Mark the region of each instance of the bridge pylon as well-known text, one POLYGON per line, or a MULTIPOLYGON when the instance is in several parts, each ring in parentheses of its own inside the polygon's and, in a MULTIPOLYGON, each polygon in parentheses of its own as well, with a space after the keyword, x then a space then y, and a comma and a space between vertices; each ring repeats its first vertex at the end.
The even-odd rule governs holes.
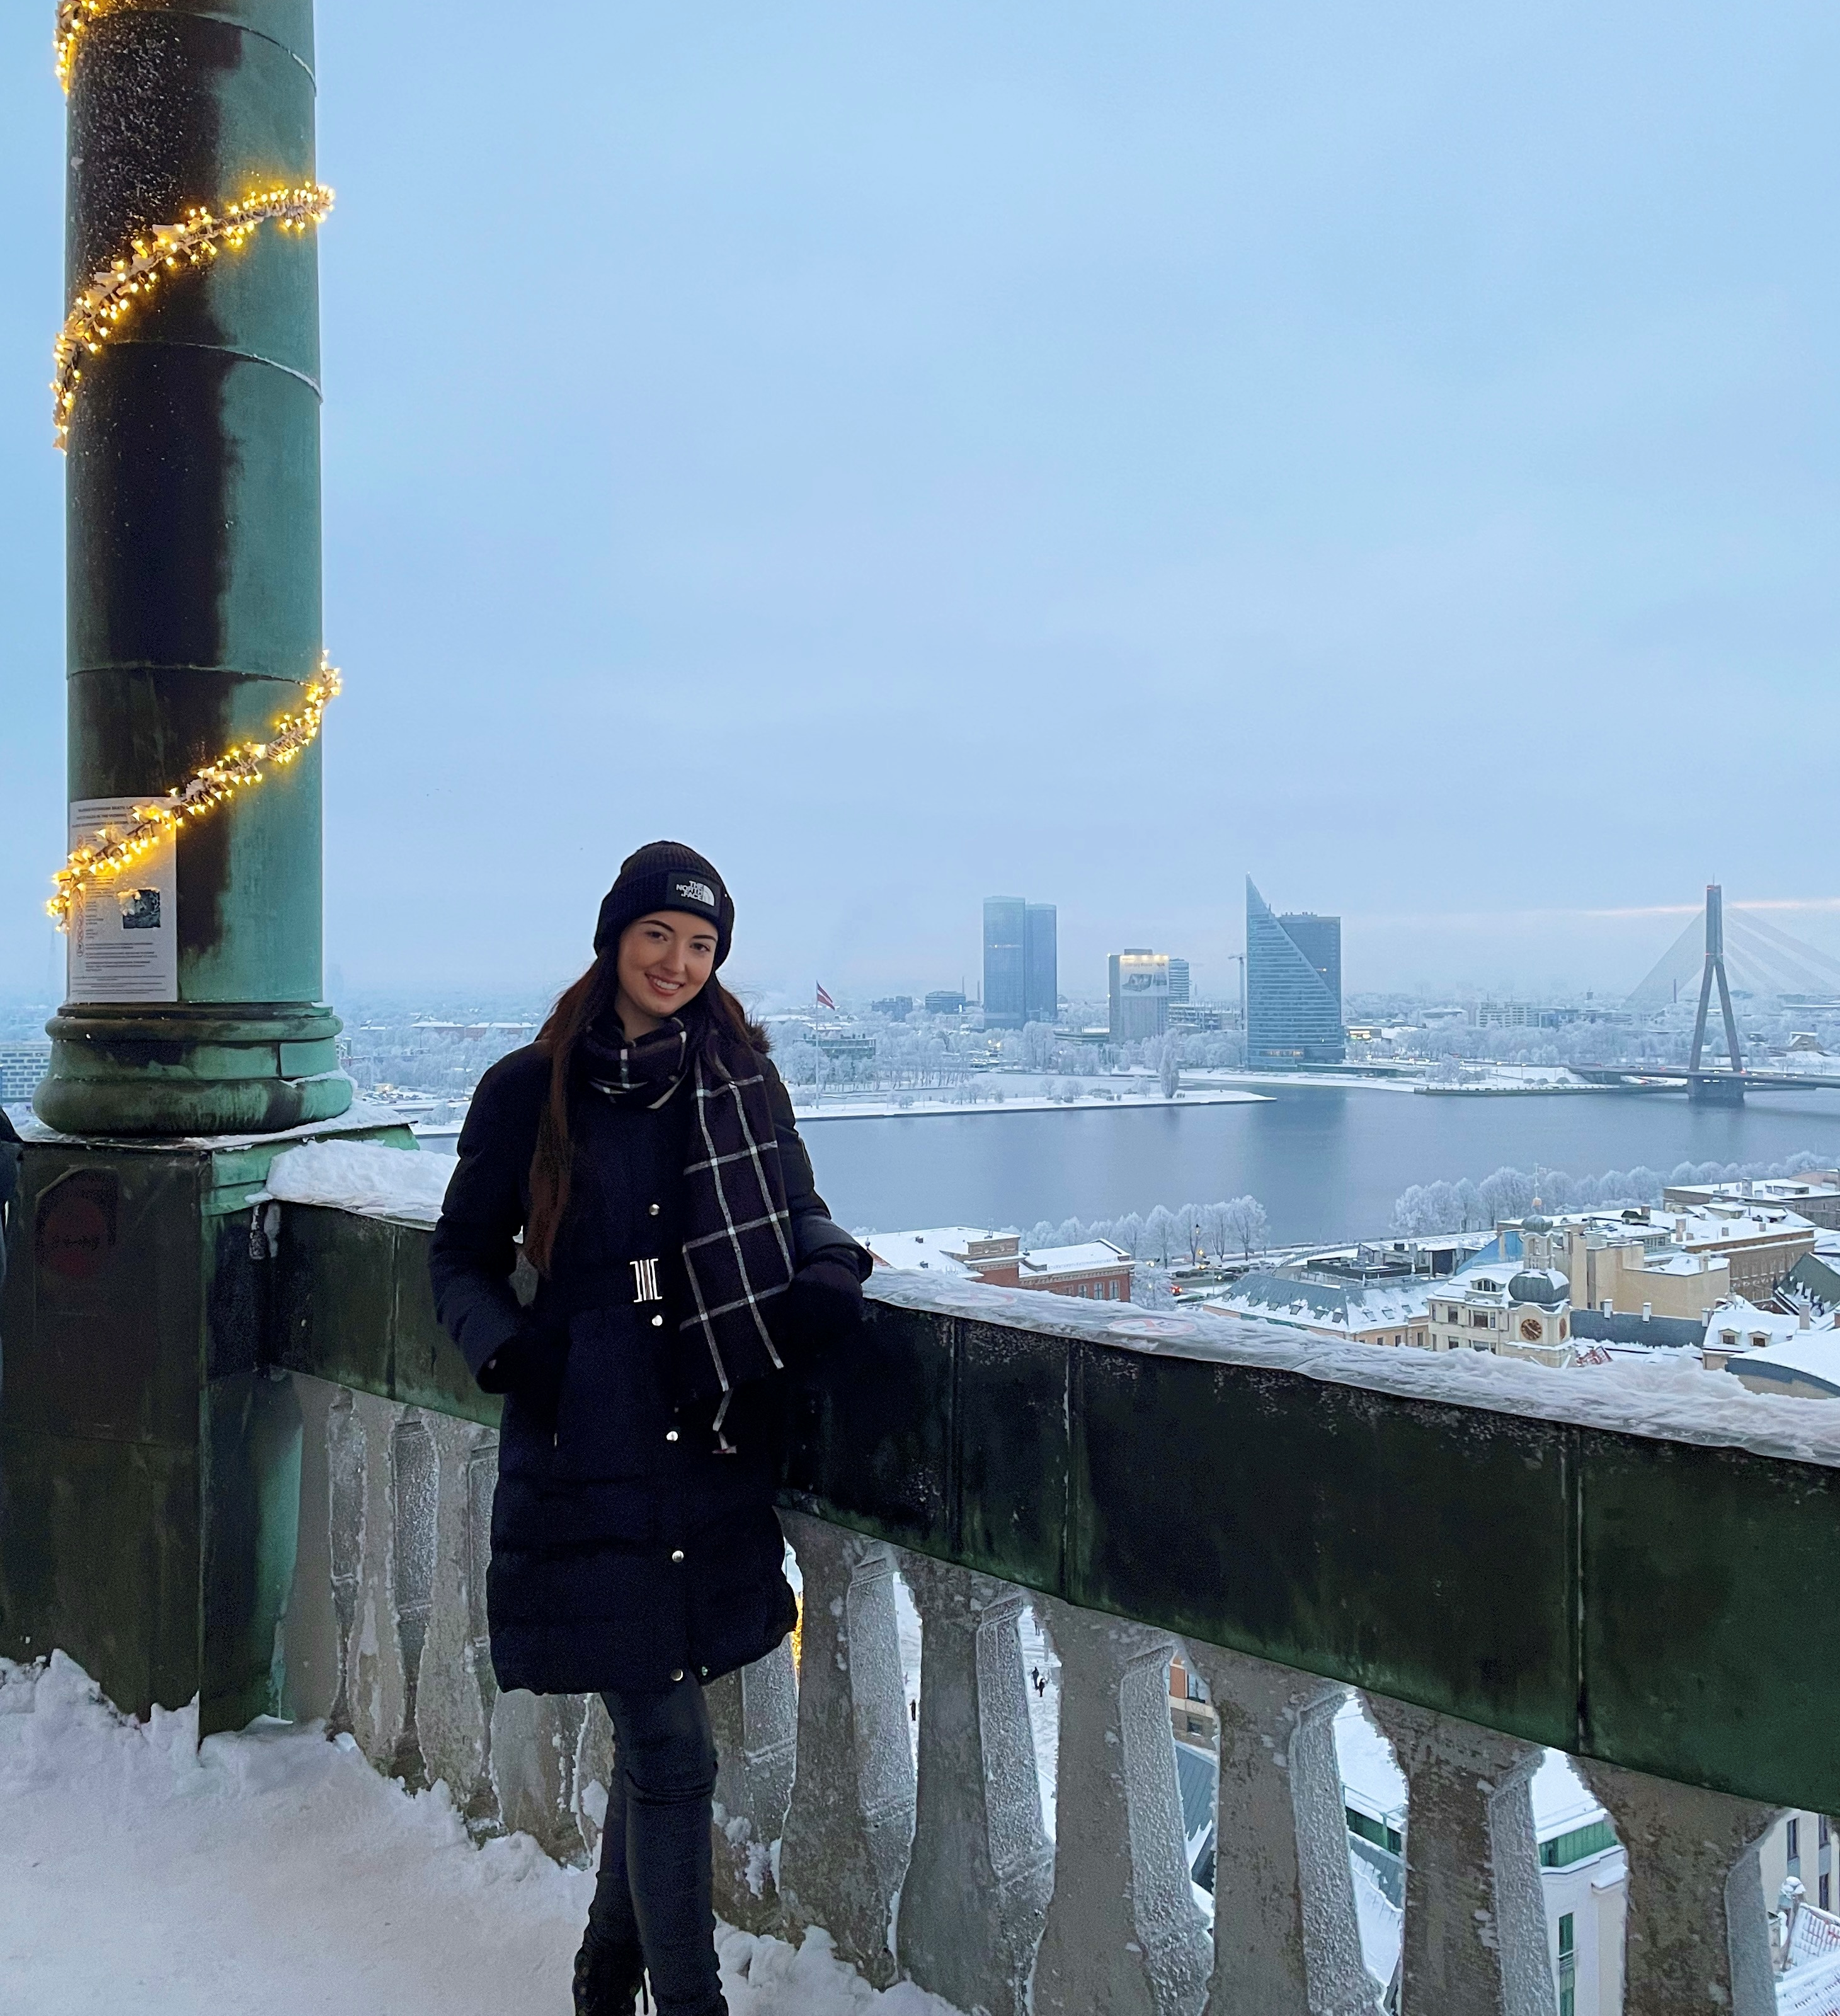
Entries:
POLYGON ((1721 886, 1710 884, 1706 888, 1705 956, 1690 1057, 1690 1097, 1701 1102, 1724 1103, 1741 1103, 1743 1062, 1725 963, 1721 886), (1730 1077, 1701 1072, 1711 995, 1716 980, 1720 1003, 1730 1077))

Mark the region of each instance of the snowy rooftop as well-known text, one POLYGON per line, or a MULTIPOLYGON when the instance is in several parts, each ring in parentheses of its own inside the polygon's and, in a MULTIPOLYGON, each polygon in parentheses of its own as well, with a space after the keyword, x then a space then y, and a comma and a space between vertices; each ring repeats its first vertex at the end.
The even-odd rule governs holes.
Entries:
POLYGON ((1705 1200, 1754 1201, 1793 1206, 1798 1199, 1831 1199, 1840 1196, 1840 1184, 1827 1179, 1829 1172, 1811 1172, 1806 1179, 1759 1178, 1698 1184, 1667 1185, 1669 1195, 1705 1200))
POLYGON ((1832 1329, 1800 1334, 1798 1341, 1741 1352, 1729 1362, 1731 1373, 1755 1391, 1766 1391, 1773 1385, 1789 1385, 1792 1374, 1796 1381, 1827 1388, 1840 1398, 1840 1337, 1832 1329))
POLYGON ((1374 1327, 1424 1322, 1433 1290, 1444 1291, 1428 1276, 1383 1281, 1363 1287, 1299 1279, 1289 1274, 1266 1273, 1248 1275, 1229 1289, 1204 1299, 1184 1298, 1184 1305, 1200 1307, 1222 1316, 1237 1316, 1351 1334, 1374 1327))
POLYGON ((1665 1237, 1688 1249, 1815 1231, 1809 1221, 1788 1208, 1763 1202, 1734 1198, 1682 1209, 1655 1208, 1647 1218, 1626 1216, 1622 1212, 1591 1210, 1552 1214, 1550 1222, 1555 1228, 1578 1226, 1615 1238, 1665 1237))
POLYGON ((1757 1349, 1791 1344, 1819 1331, 1832 1332, 1831 1316, 1811 1324, 1798 1315, 1759 1308, 1741 1298, 1734 1298, 1711 1311, 1706 1324, 1705 1342, 1706 1348, 1733 1350, 1757 1349))
POLYGON ((1115 1268, 1122 1262, 1129 1265, 1129 1258, 1122 1249, 1104 1240, 1062 1247, 1035 1247, 1018 1258, 1021 1273, 1024 1280, 1032 1273, 1058 1273, 1101 1268, 1115 1268))
POLYGON ((968 1280, 971 1274, 961 1259, 970 1243, 992 1237, 985 1229, 958 1226, 884 1233, 870 1233, 859 1235, 880 1267, 898 1269, 927 1269, 968 1280))

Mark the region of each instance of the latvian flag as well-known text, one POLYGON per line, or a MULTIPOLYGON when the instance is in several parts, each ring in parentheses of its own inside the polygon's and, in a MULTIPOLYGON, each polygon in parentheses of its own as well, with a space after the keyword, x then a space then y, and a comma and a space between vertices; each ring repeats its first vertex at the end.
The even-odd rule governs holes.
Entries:
POLYGON ((836 1005, 832 998, 820 984, 817 984, 816 988, 816 1004, 823 1008, 834 1010, 836 1005))

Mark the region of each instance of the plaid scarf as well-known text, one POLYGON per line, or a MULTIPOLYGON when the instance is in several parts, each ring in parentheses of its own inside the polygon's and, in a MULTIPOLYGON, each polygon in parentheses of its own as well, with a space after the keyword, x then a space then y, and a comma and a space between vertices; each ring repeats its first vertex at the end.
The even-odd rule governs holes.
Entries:
POLYGON ((682 1401, 719 1399, 712 1424, 719 1436, 736 1388, 784 1368, 767 1320, 771 1305, 786 1290, 794 1271, 791 1228, 765 1076, 751 1052, 738 1073, 703 1044, 693 1048, 685 1023, 673 1017, 635 1042, 590 1031, 582 1039, 596 1089, 615 1101, 661 1108, 689 1078, 693 1107, 685 1170, 685 1235, 682 1251, 688 1312, 679 1321, 673 1383, 682 1401))

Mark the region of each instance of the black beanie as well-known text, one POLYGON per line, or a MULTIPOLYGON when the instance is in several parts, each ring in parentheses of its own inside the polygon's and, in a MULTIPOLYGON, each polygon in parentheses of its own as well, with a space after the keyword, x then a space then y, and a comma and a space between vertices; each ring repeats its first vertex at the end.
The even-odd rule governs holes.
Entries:
POLYGON ((677 842, 657 841, 639 848, 622 863, 618 879, 600 906, 593 942, 597 955, 613 950, 626 926, 654 911, 682 911, 706 918, 716 929, 718 938, 714 964, 718 968, 729 956, 734 916, 733 903, 714 866, 693 849, 677 842))

